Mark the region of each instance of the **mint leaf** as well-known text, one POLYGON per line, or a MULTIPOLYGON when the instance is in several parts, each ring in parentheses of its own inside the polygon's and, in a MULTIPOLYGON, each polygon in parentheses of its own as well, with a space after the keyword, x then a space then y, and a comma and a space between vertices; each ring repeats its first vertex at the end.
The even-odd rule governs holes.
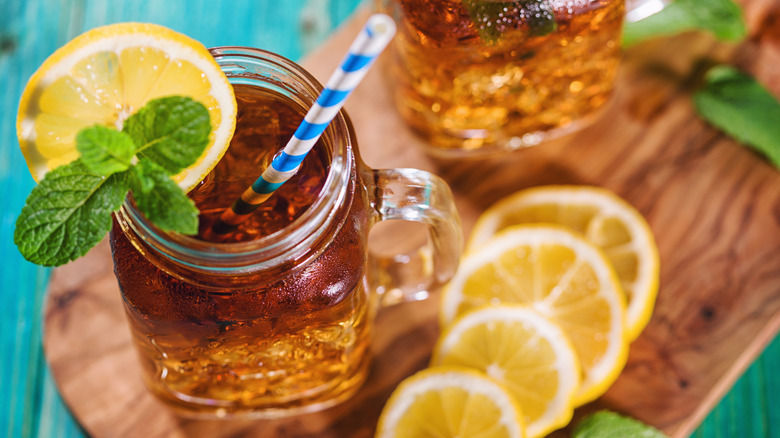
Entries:
POLYGON ((98 125, 81 130, 76 137, 76 147, 79 152, 82 163, 97 174, 106 176, 126 170, 130 167, 132 158, 135 154, 135 145, 129 135, 101 125, 98 125))
POLYGON ((746 36, 747 32, 741 8, 731 0, 676 0, 666 5, 661 11, 635 22, 627 22, 624 27, 623 38, 623 46, 630 46, 640 41, 654 37, 671 35, 693 30, 703 30, 711 33, 721 40, 728 41, 737 41, 742 39, 746 36))
POLYGON ((705 75, 705 86, 694 94, 693 99, 696 109, 703 118, 737 140, 752 147, 765 155, 780 170, 780 102, 753 78, 729 66, 716 66, 705 75))
POLYGON ((497 42, 503 33, 520 25, 528 27, 529 36, 542 36, 553 32, 557 29, 552 1, 548 0, 511 0, 507 1, 485 0, 463 0, 463 4, 477 29, 480 38, 487 43, 491 44, 497 42))
POLYGON ((45 266, 57 266, 80 257, 101 240, 111 227, 111 213, 119 209, 132 186, 135 200, 140 210, 161 229, 195 235, 198 230, 198 211, 195 205, 169 176, 193 164, 200 156, 208 143, 211 129, 208 111, 203 105, 188 98, 174 96, 151 101, 127 120, 124 132, 119 132, 104 126, 94 126, 80 131, 76 137, 76 149, 82 154, 78 160, 50 171, 32 192, 16 223, 14 241, 27 260, 45 266), (139 165, 131 165, 134 158, 139 158, 139 165))
POLYGON ((79 159, 49 172, 32 191, 16 223, 14 241, 25 258, 34 263, 45 266, 57 266, 82 256, 102 239, 111 227, 111 213, 120 207, 129 189, 126 173, 117 173, 107 177, 99 175, 91 170, 79 159))
POLYGON ((196 161, 204 151, 208 143, 211 128, 208 110, 204 105, 187 97, 171 96, 150 101, 136 113, 126 120, 123 131, 131 136, 136 145, 139 159, 149 159, 164 169, 170 175, 176 174, 196 161))
POLYGON ((199 212, 195 204, 174 181, 170 178, 165 169, 148 160, 144 159, 132 168, 131 186, 134 199, 139 210, 152 222, 161 229, 167 231, 176 231, 184 234, 193 235, 198 233, 198 216, 199 212))
POLYGON ((600 411, 585 418, 578 423, 573 432, 572 438, 623 438, 627 437, 638 438, 667 438, 667 436, 656 429, 637 420, 619 415, 615 413, 607 411, 600 411))

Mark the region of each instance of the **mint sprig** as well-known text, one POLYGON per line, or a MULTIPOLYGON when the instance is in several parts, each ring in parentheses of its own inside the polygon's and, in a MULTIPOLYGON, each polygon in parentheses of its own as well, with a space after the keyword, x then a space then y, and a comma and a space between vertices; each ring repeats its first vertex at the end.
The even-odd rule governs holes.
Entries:
POLYGON ((627 47, 650 38, 662 36, 668 36, 683 32, 694 30, 700 30, 711 33, 717 38, 724 41, 737 41, 746 37, 747 31, 741 8, 731 0, 674 0, 658 12, 635 22, 627 22, 624 27, 622 45, 627 47))
POLYGON ((91 170, 99 175, 108 176, 114 173, 126 170, 131 166, 131 160, 135 154, 136 147, 131 138, 105 126, 97 125, 79 131, 76 137, 76 147, 80 154, 81 161, 91 170))
POLYGON ((503 1, 487 0, 463 0, 463 4, 476 28, 480 38, 486 43, 493 44, 499 40, 504 32, 515 27, 521 21, 527 27, 529 36, 542 36, 554 32, 557 28, 553 6, 551 0, 507 0, 503 1))
POLYGON ((31 262, 45 266, 58 266, 80 257, 97 244, 111 228, 111 214, 119 209, 131 189, 138 209, 160 229, 185 234, 196 234, 198 229, 198 211, 195 205, 170 177, 194 163, 207 146, 211 129, 208 111, 203 105, 189 98, 173 96, 151 101, 126 121, 122 132, 103 126, 87 127, 76 136, 76 148, 81 154, 79 159, 50 171, 32 191, 16 223, 14 240, 22 255, 31 262))
POLYGON ((192 235, 198 233, 198 223, 197 218, 199 212, 194 202, 183 192, 162 167, 149 160, 142 159, 137 166, 133 167, 130 179, 130 185, 136 205, 140 211, 144 212, 145 216, 158 227, 165 230, 174 230, 184 234, 192 235))
POLYGON ((639 438, 667 438, 667 436, 658 430, 637 420, 619 415, 613 412, 607 411, 599 411, 585 418, 578 423, 572 434, 572 438, 622 438, 626 437, 639 438))
POLYGON ((175 175, 196 161, 205 149, 211 129, 208 111, 202 104, 193 105, 194 101, 188 98, 170 97, 151 101, 126 120, 122 131, 128 134, 137 147, 138 159, 148 159, 165 169, 170 175, 175 175))
POLYGON ((119 208, 126 197, 129 188, 124 172, 107 177, 98 174, 89 169, 80 159, 71 163, 57 168, 49 172, 31 192, 16 224, 14 240, 20 251, 28 261, 45 266, 56 266, 80 257, 101 240, 111 227, 111 213, 119 208))
MULTIPOLYGON (((711 68, 704 78, 704 85, 693 93, 692 99, 697 112, 703 119, 738 141, 751 147, 766 156, 773 165, 780 169, 780 118, 780 102, 754 78, 730 66, 722 65, 711 68)), ((737 41, 745 38, 747 31, 741 7, 731 0, 675 0, 656 13, 638 21, 626 23, 624 28, 623 45, 628 46, 649 38, 673 34, 691 30, 707 31, 722 41, 737 41)))
POLYGON ((704 86, 693 95, 694 107, 704 119, 739 141, 750 146, 766 156, 780 170, 780 102, 765 88, 753 78, 729 66, 722 65, 714 67, 707 72, 704 86))

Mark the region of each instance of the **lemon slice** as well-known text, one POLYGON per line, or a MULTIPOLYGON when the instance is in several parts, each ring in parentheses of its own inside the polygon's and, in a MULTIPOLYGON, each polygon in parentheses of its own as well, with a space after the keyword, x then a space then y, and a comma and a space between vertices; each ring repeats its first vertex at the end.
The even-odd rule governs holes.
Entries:
POLYGON ((551 225, 527 225, 507 228, 476 248, 462 259, 459 269, 444 290, 442 297, 442 322, 446 325, 467 311, 481 306, 513 303, 526 304, 559 325, 568 336, 575 348, 584 374, 581 385, 575 397, 575 405, 581 405, 602 395, 617 378, 627 359, 628 345, 624 330, 625 298, 617 278, 609 262, 600 250, 575 233, 563 227, 551 225))
POLYGON ((173 178, 186 192, 202 180, 221 158, 228 146, 235 128, 236 104, 232 87, 207 49, 197 41, 159 25, 136 23, 121 23, 93 29, 72 40, 49 57, 28 81, 21 97, 17 120, 17 132, 22 152, 35 180, 39 181, 49 170, 77 159, 79 154, 75 147, 75 135, 83 128, 97 124, 121 128, 124 121, 148 101, 156 98, 173 95, 187 96, 204 104, 209 110, 212 127, 210 143, 197 162, 173 178))
POLYGON ((509 393, 503 387, 486 376, 473 370, 455 367, 437 367, 421 371, 403 381, 395 390, 384 407, 379 419, 375 438, 424 438, 431 437, 444 438, 467 437, 492 438, 519 438, 525 436, 520 409, 509 393))
POLYGON ((531 438, 541 437, 568 424, 573 415, 573 398, 580 385, 580 367, 576 353, 567 336, 558 326, 536 312, 526 307, 505 305, 484 308, 468 313, 459 319, 442 335, 434 351, 431 365, 462 366, 478 369, 502 384, 514 397, 520 406, 526 427, 526 435, 531 438))
POLYGON ((650 320, 654 307, 659 285, 659 256, 653 233, 642 215, 629 204, 608 190, 589 186, 546 186, 524 190, 500 201, 483 213, 475 225, 469 243, 470 247, 479 245, 495 233, 509 226, 526 223, 555 223, 571 228, 585 235, 586 239, 603 250, 615 269, 627 298, 626 334, 629 340, 635 340, 650 320))

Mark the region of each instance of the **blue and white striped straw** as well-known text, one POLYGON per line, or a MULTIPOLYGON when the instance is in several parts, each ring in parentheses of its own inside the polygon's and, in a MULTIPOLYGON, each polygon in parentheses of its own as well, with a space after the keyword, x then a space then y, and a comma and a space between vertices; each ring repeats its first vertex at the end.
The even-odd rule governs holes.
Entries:
POLYGON ((275 157, 271 164, 254 183, 250 186, 232 206, 224 211, 220 218, 221 222, 214 226, 214 231, 218 234, 227 234, 245 219, 280 186, 296 173, 305 157, 343 106, 345 101, 395 34, 395 23, 389 16, 382 14, 374 14, 369 19, 352 44, 346 56, 326 84, 324 89, 306 115, 304 119, 280 154, 275 157))

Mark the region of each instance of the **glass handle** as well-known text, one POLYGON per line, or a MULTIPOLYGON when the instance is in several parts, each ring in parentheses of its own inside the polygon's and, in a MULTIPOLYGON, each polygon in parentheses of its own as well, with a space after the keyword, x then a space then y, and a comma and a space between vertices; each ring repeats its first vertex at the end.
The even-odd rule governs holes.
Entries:
MULTIPOLYGON (((450 279, 457 268, 463 245, 463 235, 459 217, 451 190, 443 180, 429 172, 413 169, 373 170, 374 185, 371 199, 376 221, 399 220, 423 223, 427 226, 427 242, 409 253, 392 256, 383 256, 372 254, 369 260, 372 285, 379 293, 382 305, 389 305, 406 301, 414 301, 423 299, 450 279)), ((395 243, 404 242, 406 236, 391 236, 395 243)))

